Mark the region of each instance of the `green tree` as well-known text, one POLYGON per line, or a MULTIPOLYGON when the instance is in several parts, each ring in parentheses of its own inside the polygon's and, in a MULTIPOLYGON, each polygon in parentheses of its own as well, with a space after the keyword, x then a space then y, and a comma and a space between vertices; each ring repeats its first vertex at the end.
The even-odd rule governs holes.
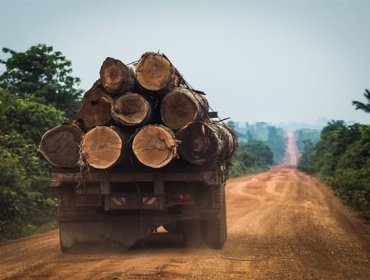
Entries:
POLYGON ((5 135, 12 131, 15 131, 27 139, 31 140, 35 143, 39 142, 41 137, 46 130, 62 122, 65 116, 64 112, 59 111, 53 106, 39 103, 35 97, 31 95, 29 95, 23 98, 16 97, 8 90, 0 89, 0 129, 5 135))
POLYGON ((324 181, 330 184, 339 196, 346 202, 353 207, 361 211, 364 215, 370 219, 370 184, 369 180, 370 176, 370 125, 356 124, 348 126, 342 121, 333 121, 326 126, 321 133, 320 140, 314 145, 311 143, 306 143, 305 147, 299 160, 298 168, 306 172, 320 176, 324 181))
POLYGON ((19 237, 30 233, 40 226, 55 219, 57 202, 55 198, 49 197, 48 188, 48 170, 45 162, 38 156, 36 145, 30 140, 26 139, 14 130, 6 135, 0 135, 0 235, 0 240, 19 237))
POLYGON ((314 144, 310 141, 312 140, 304 140, 300 142, 302 146, 301 150, 300 148, 301 155, 299 158, 297 166, 298 168, 299 169, 307 173, 312 174, 314 171, 312 158, 314 153, 314 144))
POLYGON ((55 197, 50 196, 48 185, 49 177, 49 172, 47 164, 41 157, 37 150, 37 146, 43 133, 48 129, 63 122, 66 116, 71 118, 79 106, 81 91, 76 88, 80 80, 72 76, 71 62, 66 59, 61 53, 45 45, 36 45, 24 52, 17 52, 6 48, 2 50, 9 58, 0 61, 7 68, 0 76, 0 241, 28 235, 37 231, 48 225, 55 223, 57 208, 57 201, 55 197))
POLYGON ((231 176, 239 176, 244 174, 253 173, 259 172, 267 170, 269 166, 273 164, 273 154, 271 150, 268 145, 260 141, 251 140, 253 141, 240 143, 237 151, 232 161, 233 167, 231 171, 231 176))
POLYGON ((53 47, 39 44, 30 48, 24 52, 17 52, 8 48, 2 48, 3 53, 10 55, 6 60, 0 60, 0 63, 4 64, 6 68, 5 72, 0 77, 0 85, 7 88, 18 97, 24 97, 29 95, 33 95, 41 102, 45 104, 52 104, 57 108, 65 112, 67 117, 72 118, 79 106, 81 91, 75 87, 80 83, 80 79, 75 77, 71 76, 72 70, 70 61, 58 51, 54 51, 53 47))
POLYGON ((356 108, 356 110, 360 109, 367 113, 370 113, 370 91, 367 89, 366 88, 364 95, 367 100, 367 104, 363 103, 359 101, 352 101, 352 106, 353 104, 356 108))
POLYGON ((53 105, 48 105, 37 103, 31 95, 24 98, 16 97, 6 89, 0 88, 0 240, 18 237, 34 232, 36 228, 46 223, 54 220, 56 216, 56 199, 49 196, 48 183, 48 168, 46 162, 42 160, 37 150, 37 144, 40 136, 47 129, 60 123, 64 117, 64 113, 58 110, 53 105))

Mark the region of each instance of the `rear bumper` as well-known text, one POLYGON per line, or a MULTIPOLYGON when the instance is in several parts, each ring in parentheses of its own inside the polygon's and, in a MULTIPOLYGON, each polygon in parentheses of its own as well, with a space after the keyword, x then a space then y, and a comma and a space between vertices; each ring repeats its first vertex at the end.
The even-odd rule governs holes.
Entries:
POLYGON ((203 203, 212 199, 212 189, 223 184, 225 180, 225 174, 220 171, 220 166, 211 170, 206 170, 182 172, 163 172, 159 171, 143 172, 94 171, 83 176, 78 172, 51 172, 50 186, 55 189, 59 189, 62 195, 61 202, 66 201, 73 204, 73 207, 99 207, 105 211, 118 210, 166 210, 170 207, 178 205, 193 205, 201 203, 203 206, 212 207, 212 203, 203 203), (63 200, 63 196, 68 198, 63 200))
POLYGON ((164 173, 158 172, 136 172, 124 173, 99 171, 97 172, 90 173, 82 177, 80 173, 76 172, 52 172, 51 174, 50 187, 56 188, 61 186, 66 183, 100 183, 101 191, 103 193, 107 191, 107 186, 111 183, 117 183, 121 182, 125 183, 153 182, 155 184, 160 184, 166 182, 203 182, 209 185, 219 185, 223 179, 223 175, 216 171, 181 172, 168 172, 164 173))

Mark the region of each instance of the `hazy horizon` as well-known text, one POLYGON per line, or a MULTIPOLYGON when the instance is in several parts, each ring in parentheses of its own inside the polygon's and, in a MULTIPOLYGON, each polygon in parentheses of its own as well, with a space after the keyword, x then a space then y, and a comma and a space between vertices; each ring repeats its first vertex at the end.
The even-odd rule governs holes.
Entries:
MULTIPOLYGON (((115 57, 127 63, 137 60, 144 51, 159 51, 165 53, 193 87, 206 92, 209 102, 214 110, 219 112, 220 118, 229 117, 235 121, 246 122, 264 121, 273 123, 302 122, 315 122, 320 119, 354 121, 369 123, 369 114, 356 110, 351 104, 353 100, 365 101, 363 94, 365 89, 370 87, 370 1, 181 1, 112 1, 0 0, 1 7, 0 14, 0 47, 7 47, 19 51, 24 51, 31 46, 42 42, 59 50, 72 62, 74 74, 82 79, 81 88, 87 90, 98 77, 101 64, 107 56, 115 57)), ((0 59, 6 58, 5 54, 0 54, 0 59)))

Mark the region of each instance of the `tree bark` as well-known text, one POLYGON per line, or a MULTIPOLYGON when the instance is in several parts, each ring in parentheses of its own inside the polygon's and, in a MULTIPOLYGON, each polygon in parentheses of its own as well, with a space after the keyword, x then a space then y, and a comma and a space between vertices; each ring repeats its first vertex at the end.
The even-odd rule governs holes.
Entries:
POLYGON ((101 126, 97 126, 86 133, 83 138, 81 148, 83 157, 89 165, 95 168, 100 169, 106 169, 118 164, 123 154, 124 148, 126 144, 125 140, 119 132, 113 127, 101 126))
POLYGON ((115 99, 113 99, 106 95, 102 99, 111 104, 111 114, 113 118, 116 122, 125 126, 136 126, 146 124, 151 119, 152 111, 153 111, 150 104, 143 96, 136 93, 129 92, 115 99))
POLYGON ((137 80, 142 87, 148 90, 153 91, 158 91, 164 89, 169 89, 180 85, 182 79, 179 73, 167 58, 167 57, 162 54, 150 52, 144 53, 139 61, 136 65, 135 69, 136 75, 137 80))
POLYGON ((80 156, 80 146, 83 135, 83 133, 81 129, 75 125, 67 124, 62 124, 47 131, 43 136, 40 143, 39 148, 40 151, 50 164, 57 167, 68 168, 72 168, 77 166, 80 156))
POLYGON ((105 125, 110 122, 111 118, 110 104, 106 102, 101 99, 104 94, 107 92, 96 82, 91 89, 86 92, 83 98, 82 103, 80 110, 77 114, 77 121, 81 123, 81 126, 87 129, 100 125, 105 125))
POLYGON ((147 166, 154 168, 160 168, 168 164, 171 160, 177 156, 177 145, 174 134, 171 130, 164 126, 160 125, 147 125, 139 130, 133 137, 132 146, 132 150, 139 162, 147 166))
POLYGON ((215 164, 221 162, 230 160, 237 146, 236 139, 230 128, 220 123, 196 121, 189 124, 176 133, 176 138, 179 142, 179 152, 183 159, 193 164, 201 165, 210 164, 215 164))
POLYGON ((206 118, 208 113, 209 106, 207 100, 203 96, 185 88, 178 87, 167 93, 163 99, 161 103, 161 118, 164 124, 173 130, 177 130, 183 127, 190 122, 198 120, 202 120, 206 118))
POLYGON ((132 69, 128 67, 118 59, 107 57, 103 63, 100 70, 100 81, 102 85, 109 93, 116 94, 132 91, 135 85, 135 75, 132 69))

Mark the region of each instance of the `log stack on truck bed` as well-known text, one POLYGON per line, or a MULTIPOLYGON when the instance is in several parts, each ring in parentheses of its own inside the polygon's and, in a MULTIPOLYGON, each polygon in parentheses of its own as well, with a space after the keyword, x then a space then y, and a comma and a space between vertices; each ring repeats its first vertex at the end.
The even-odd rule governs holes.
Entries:
POLYGON ((127 248, 162 224, 169 232, 182 232, 186 243, 192 243, 196 239, 205 241, 212 247, 221 249, 226 237, 226 224, 224 186, 230 161, 237 144, 236 139, 231 129, 220 121, 210 117, 209 106, 204 93, 191 88, 166 56, 158 53, 147 52, 133 65, 126 65, 117 59, 107 57, 101 66, 99 79, 84 95, 80 110, 72 124, 63 124, 46 132, 42 138, 40 145, 40 151, 52 166, 51 185, 59 189, 60 197, 59 221, 61 236, 61 245, 63 250, 73 250, 81 245, 93 242, 115 244, 127 248), (161 210, 147 216, 143 217, 143 210, 161 210), (118 229, 116 223, 125 224, 126 230, 118 229), (97 236, 92 235, 90 231, 95 231, 97 236), (138 210, 137 214, 131 210, 138 210))

